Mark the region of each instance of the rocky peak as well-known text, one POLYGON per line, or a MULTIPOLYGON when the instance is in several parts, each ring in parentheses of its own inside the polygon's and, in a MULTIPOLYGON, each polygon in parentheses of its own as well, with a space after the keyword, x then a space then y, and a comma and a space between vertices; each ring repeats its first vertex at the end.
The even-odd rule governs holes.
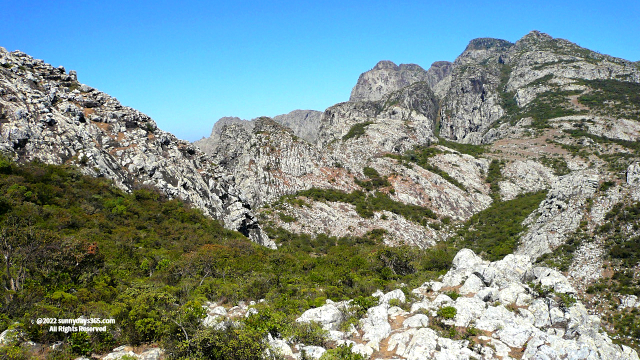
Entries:
POLYGON ((506 40, 491 38, 477 38, 472 40, 471 40, 465 50, 465 51, 484 50, 499 50, 501 51, 506 50, 514 44, 506 40))
POLYGON ((292 133, 294 132, 291 129, 277 122, 274 119, 265 116, 254 119, 253 124, 254 124, 253 129, 254 132, 269 132, 282 131, 292 133))
POLYGON ((400 64, 398 67, 399 70, 414 71, 424 71, 424 69, 418 65, 416 64, 400 64))
POLYGON ((450 84, 451 76, 451 72, 453 68, 453 63, 446 61, 438 61, 433 63, 427 71, 427 77, 426 81, 429 86, 432 90, 438 99, 442 99, 444 96, 450 84))
POLYGON ((351 92, 350 101, 376 101, 384 98, 388 94, 419 81, 426 81, 428 77, 427 72, 420 66, 413 64, 405 64, 397 65, 389 60, 379 61, 373 69, 360 75, 357 83, 351 92))
POLYGON ((551 50, 560 50, 563 46, 572 45, 576 47, 578 46, 566 40, 554 38, 548 34, 544 33, 534 30, 524 36, 515 43, 514 50, 517 51, 551 50))
POLYGON ((310 143, 315 143, 317 139, 320 125, 321 112, 313 110, 295 110, 286 114, 275 116, 273 119, 264 117, 251 120, 246 120, 235 117, 224 117, 220 119, 214 124, 210 137, 197 140, 193 144, 197 146, 203 151, 208 154, 213 154, 219 152, 219 144, 221 140, 221 134, 227 132, 227 127, 234 128, 230 133, 236 133, 251 134, 259 119, 262 124, 268 119, 268 122, 274 123, 310 143))
POLYGON ((237 125, 241 126, 245 128, 249 131, 251 131, 253 127, 253 121, 247 120, 242 119, 237 117, 222 117, 215 123, 212 129, 211 134, 209 138, 203 138, 194 142, 194 145, 198 146, 200 149, 206 153, 210 153, 214 143, 220 140, 219 139, 220 135, 225 127, 229 125, 237 125))
POLYGON ((508 41, 499 39, 489 38, 478 38, 470 41, 468 45, 461 55, 454 61, 455 66, 470 65, 487 62, 490 58, 499 56, 509 50, 514 44, 508 41))
POLYGON ((253 126, 252 121, 239 118, 240 117, 222 117, 215 123, 212 129, 211 136, 218 135, 222 132, 222 128, 227 125, 232 124, 239 124, 245 127, 250 130, 253 126))
POLYGON ((554 38, 553 37, 546 33, 541 32, 537 30, 533 30, 527 34, 517 41, 517 43, 533 43, 543 41, 551 40, 554 38))
POLYGON ((448 61, 435 61, 430 67, 427 71, 428 78, 427 82, 429 83, 431 87, 440 81, 451 73, 452 63, 448 61))

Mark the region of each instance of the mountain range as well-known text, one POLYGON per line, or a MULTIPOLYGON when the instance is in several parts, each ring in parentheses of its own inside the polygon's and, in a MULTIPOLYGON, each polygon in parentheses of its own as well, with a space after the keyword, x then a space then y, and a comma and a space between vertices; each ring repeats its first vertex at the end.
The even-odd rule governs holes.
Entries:
MULTIPOLYGON (((273 118, 263 117, 251 120, 229 117, 218 120, 209 136, 191 144, 159 129, 153 120, 136 110, 122 105, 114 98, 78 81, 76 72, 54 67, 19 51, 9 52, 0 47, 0 153, 17 163, 39 162, 76 166, 83 175, 108 178, 124 192, 153 188, 169 198, 179 198, 258 244, 274 250, 285 244, 283 233, 311 237, 365 237, 378 230, 380 243, 390 246, 469 248, 486 260, 523 259, 562 271, 577 298, 603 319, 603 327, 633 346, 640 333, 621 335, 619 319, 639 305, 638 261, 640 257, 640 205, 640 64, 593 51, 534 30, 516 42, 487 38, 474 39, 453 62, 437 61, 426 70, 417 64, 396 64, 385 59, 359 76, 348 100, 321 111, 297 110, 273 118)), ((386 335, 360 352, 370 356, 386 335)), ((524 354, 546 358, 527 348, 524 354)), ((463 282, 449 280, 452 289, 463 282)), ((638 355, 624 350, 630 359, 638 355)), ((466 282, 473 274, 465 273, 466 282)))

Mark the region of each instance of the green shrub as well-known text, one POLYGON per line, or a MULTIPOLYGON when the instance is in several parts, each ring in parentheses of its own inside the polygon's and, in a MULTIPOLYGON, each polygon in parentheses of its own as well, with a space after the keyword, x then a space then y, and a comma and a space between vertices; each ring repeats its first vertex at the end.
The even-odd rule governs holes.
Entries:
POLYGON ((446 307, 439 308, 437 311, 437 315, 444 319, 454 319, 457 313, 457 309, 454 307, 450 306, 446 306, 446 307))
POLYGON ((499 182, 503 179, 502 174, 502 168, 504 163, 495 159, 490 162, 486 181, 490 184, 491 196, 495 203, 501 200, 499 182))
POLYGON ((357 184, 366 190, 370 191, 372 190, 391 186, 391 185, 386 177, 382 177, 376 170, 370 167, 365 167, 363 170, 364 175, 370 179, 363 181, 355 179, 355 183, 357 184))
POLYGON ((192 359, 204 359, 219 360, 226 359, 249 360, 262 360, 265 351, 267 347, 264 341, 261 333, 231 326, 224 330, 216 330, 212 328, 205 328, 198 332, 194 338, 188 345, 184 344, 176 350, 176 354, 178 358, 190 356, 188 357, 192 359))
POLYGON ((76 332, 71 334, 70 341, 70 348, 74 354, 83 355, 89 355, 94 350, 91 343, 89 334, 85 332, 76 332))
POLYGON ((0 174, 7 174, 5 175, 11 174, 12 166, 10 165, 12 165, 11 161, 10 161, 4 157, 5 156, 0 155, 0 174))
POLYGON ((443 138, 438 138, 438 144, 452 149, 464 154, 470 155, 474 157, 477 157, 483 154, 487 151, 487 146, 479 145, 465 144, 447 140, 443 138))
POLYGON ((283 201, 301 196, 309 198, 318 201, 325 201, 349 203, 356 206, 356 211, 361 217, 368 218, 373 217, 374 212, 386 210, 402 216, 407 219, 423 225, 427 224, 429 219, 433 219, 437 218, 436 214, 429 208, 406 204, 393 200, 385 193, 376 191, 374 194, 367 194, 361 191, 354 191, 350 193, 346 193, 338 190, 313 188, 308 190, 300 191, 296 194, 283 197, 283 201))
POLYGON ((455 301, 456 299, 460 297, 460 294, 455 291, 452 290, 450 291, 445 292, 445 295, 449 296, 451 299, 455 301))
POLYGON ((297 221, 297 218, 293 216, 288 215, 280 212, 278 212, 278 215, 281 220, 286 223, 289 223, 297 221))
POLYGON ((302 343, 307 345, 320 346, 326 346, 328 334, 328 332, 322 328, 320 324, 315 322, 309 323, 302 323, 294 321, 291 326, 290 334, 287 334, 287 338, 294 342, 298 343, 302 343))
POLYGON ((621 117, 638 120, 640 120, 640 84, 610 79, 605 80, 580 80, 580 83, 589 86, 592 90, 581 95, 577 100, 582 104, 603 115, 621 117))
POLYGON ((27 360, 32 358, 27 351, 21 347, 17 345, 11 346, 0 346, 0 359, 7 360, 27 360))
POLYGON ((351 305, 352 306, 351 310, 355 312, 358 318, 362 317, 366 314, 368 309, 372 307, 377 306, 379 302, 379 298, 371 296, 359 296, 354 298, 351 305))

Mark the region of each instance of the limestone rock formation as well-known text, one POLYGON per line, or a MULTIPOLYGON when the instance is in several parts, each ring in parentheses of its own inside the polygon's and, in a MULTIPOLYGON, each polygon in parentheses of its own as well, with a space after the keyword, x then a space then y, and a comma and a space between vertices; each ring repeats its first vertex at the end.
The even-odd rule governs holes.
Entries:
POLYGON ((209 138, 203 138, 200 140, 194 142, 194 145, 198 146, 203 152, 207 153, 211 152, 217 142, 219 141, 221 132, 225 126, 234 124, 238 124, 250 131, 253 127, 253 121, 246 120, 235 117, 223 117, 216 122, 213 127, 209 138))
POLYGON ((501 55, 513 45, 503 40, 483 38, 472 40, 464 51, 456 60, 453 66, 450 85, 443 101, 441 111, 440 136, 461 142, 477 144, 481 141, 476 135, 489 129, 491 125, 504 115, 504 111, 500 105, 499 87, 501 80, 501 68, 504 61, 501 55))
POLYGON ((533 31, 514 44, 498 39, 476 39, 471 41, 467 48, 455 61, 452 68, 450 83, 441 110, 441 135, 446 138, 462 142, 478 144, 485 142, 481 136, 491 129, 494 124, 514 110, 510 102, 514 101, 520 109, 524 108, 535 100, 538 96, 550 91, 573 91, 586 89, 577 79, 598 80, 614 79, 619 81, 640 82, 640 70, 632 62, 597 53, 580 47, 564 39, 556 39, 546 34, 533 31))

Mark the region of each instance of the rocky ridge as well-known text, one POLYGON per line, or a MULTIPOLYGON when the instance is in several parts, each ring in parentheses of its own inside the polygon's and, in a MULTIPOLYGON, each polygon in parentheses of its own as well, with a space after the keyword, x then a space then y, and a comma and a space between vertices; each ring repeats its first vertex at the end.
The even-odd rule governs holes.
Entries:
POLYGON ((273 117, 273 120, 282 125, 291 129, 295 135, 311 143, 315 143, 317 139, 322 112, 313 110, 294 110, 289 113, 273 117))
MULTIPOLYGON (((283 196, 312 188, 331 189, 350 192, 361 188, 356 182, 368 180, 363 170, 370 167, 388 180, 393 191, 384 191, 395 201, 430 208, 441 218, 465 219, 488 206, 491 201, 483 178, 489 164, 446 148, 432 159, 434 166, 444 170, 464 186, 469 186, 469 192, 430 170, 404 166, 402 162, 386 155, 399 155, 415 147, 428 145, 438 140, 432 135, 437 111, 437 100, 425 82, 418 82, 390 94, 385 99, 376 101, 344 102, 331 107, 322 114, 316 143, 311 144, 298 138, 291 130, 267 118, 256 119, 251 129, 244 126, 232 125, 224 126, 214 146, 208 152, 216 161, 234 175, 236 185, 248 198, 253 207, 258 207, 273 203, 283 196)), ((290 230, 343 236, 353 229, 366 232, 379 227, 381 222, 364 220, 354 213, 353 206, 334 205, 309 202, 309 207, 297 208, 286 205, 276 213, 263 212, 266 221, 290 230), (305 221, 289 223, 281 219, 284 213, 305 221), (340 226, 335 226, 331 218, 342 219, 340 226)), ((426 229, 418 224, 402 221, 383 222, 391 229, 386 241, 391 244, 409 244, 422 246, 447 237, 433 229, 426 229)), ((394 214, 390 219, 399 220, 394 214)))
MULTIPOLYGON (((272 118, 274 121, 292 130, 294 134, 310 143, 315 143, 319 128, 319 122, 322 112, 311 110, 295 110, 286 114, 278 115, 272 118)), ((193 144, 197 146, 206 153, 214 152, 216 145, 220 140, 220 135, 225 127, 229 125, 239 124, 250 132, 253 128, 254 124, 257 119, 250 120, 246 120, 235 117, 222 117, 214 125, 210 136, 194 142, 193 144)))
POLYGON ((178 197, 201 209, 205 214, 221 220, 227 228, 238 230, 257 243, 273 247, 273 243, 263 232, 249 205, 235 187, 232 177, 222 168, 211 162, 208 156, 191 144, 157 128, 155 122, 147 116, 133 109, 123 106, 113 97, 78 82, 75 71, 67 71, 61 67, 56 68, 19 51, 9 52, 0 47, 0 150, 17 161, 40 161, 52 164, 65 164, 78 166, 85 175, 110 177, 122 190, 131 191, 137 187, 150 186, 157 188, 171 198, 178 197))
POLYGON ((377 101, 382 99, 389 93, 401 89, 414 83, 428 80, 427 72, 421 67, 415 64, 402 64, 398 65, 388 60, 379 61, 370 71, 361 74, 356 84, 352 90, 349 101, 355 102, 358 101, 377 101))

